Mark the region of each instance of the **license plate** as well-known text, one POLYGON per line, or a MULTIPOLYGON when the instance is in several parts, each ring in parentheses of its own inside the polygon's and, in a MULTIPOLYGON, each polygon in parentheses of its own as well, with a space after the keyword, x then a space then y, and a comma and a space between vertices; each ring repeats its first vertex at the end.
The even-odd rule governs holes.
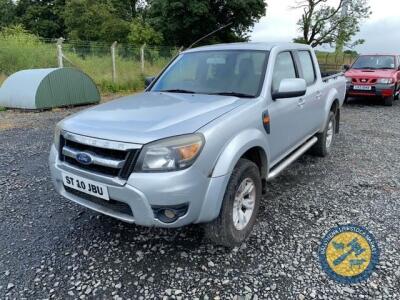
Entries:
POLYGON ((371 86, 355 85, 354 86, 354 90, 359 90, 368 91, 372 90, 372 87, 371 86))
POLYGON ((108 188, 104 185, 98 183, 78 176, 67 173, 62 173, 63 181, 64 185, 68 187, 82 192, 91 195, 105 200, 109 200, 108 188))

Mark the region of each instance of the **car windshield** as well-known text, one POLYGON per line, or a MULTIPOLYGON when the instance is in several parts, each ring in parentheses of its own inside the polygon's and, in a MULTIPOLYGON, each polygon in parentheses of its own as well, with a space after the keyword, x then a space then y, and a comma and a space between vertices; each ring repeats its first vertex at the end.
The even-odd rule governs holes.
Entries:
POLYGON ((219 50, 213 51, 192 52, 183 54, 174 62, 154 85, 150 91, 166 92, 187 93, 229 95, 247 98, 258 96, 261 88, 268 55, 268 51, 246 50, 228 50, 226 51, 219 50))
POLYGON ((394 56, 382 55, 370 55, 365 56, 360 56, 354 64, 352 68, 355 69, 394 69, 395 67, 395 60, 394 56))

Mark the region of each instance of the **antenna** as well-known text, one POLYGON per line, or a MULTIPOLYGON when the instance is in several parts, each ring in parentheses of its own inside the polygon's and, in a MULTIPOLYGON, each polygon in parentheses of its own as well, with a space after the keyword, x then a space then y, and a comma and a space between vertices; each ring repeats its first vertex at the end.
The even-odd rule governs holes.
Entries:
POLYGON ((231 22, 219 28, 204 36, 197 40, 186 49, 190 49, 195 45, 206 38, 224 29, 233 24, 233 22, 231 22))

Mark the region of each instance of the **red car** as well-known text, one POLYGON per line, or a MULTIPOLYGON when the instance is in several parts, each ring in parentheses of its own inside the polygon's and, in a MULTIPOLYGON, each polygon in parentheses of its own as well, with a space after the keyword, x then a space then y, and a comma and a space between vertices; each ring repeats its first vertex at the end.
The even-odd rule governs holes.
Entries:
POLYGON ((371 96, 382 98, 386 106, 392 106, 394 99, 398 99, 400 91, 400 55, 392 54, 387 54, 383 55, 374 54, 372 55, 363 55, 359 56, 352 66, 345 66, 346 71, 345 75, 347 80, 347 92, 346 97, 371 96))

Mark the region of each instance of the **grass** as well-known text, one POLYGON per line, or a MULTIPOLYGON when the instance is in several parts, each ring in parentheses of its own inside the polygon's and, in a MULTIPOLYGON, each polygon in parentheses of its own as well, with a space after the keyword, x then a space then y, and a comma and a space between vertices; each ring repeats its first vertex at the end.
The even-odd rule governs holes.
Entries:
POLYGON ((3 82, 4 82, 7 77, 5 74, 1 73, 0 74, 0 86, 1 86, 3 82))
MULTIPOLYGON (((88 49, 75 49, 71 44, 64 45, 64 54, 67 58, 64 62, 65 67, 75 67, 80 69, 91 77, 95 82, 103 94, 140 91, 144 89, 144 79, 146 75, 154 75, 158 74, 174 55, 174 48, 153 49, 149 48, 146 52, 145 71, 143 75, 141 69, 139 49, 129 47, 125 49, 121 49, 123 56, 117 55, 116 60, 117 79, 113 82, 112 73, 112 64, 110 51, 109 47, 100 49, 90 45, 88 49), (81 54, 77 54, 77 50, 81 54)), ((0 84, 10 75, 16 72, 24 69, 43 68, 50 68, 57 67, 57 51, 55 43, 44 43, 38 37, 28 33, 20 28, 11 28, 0 31, 0 84)))

